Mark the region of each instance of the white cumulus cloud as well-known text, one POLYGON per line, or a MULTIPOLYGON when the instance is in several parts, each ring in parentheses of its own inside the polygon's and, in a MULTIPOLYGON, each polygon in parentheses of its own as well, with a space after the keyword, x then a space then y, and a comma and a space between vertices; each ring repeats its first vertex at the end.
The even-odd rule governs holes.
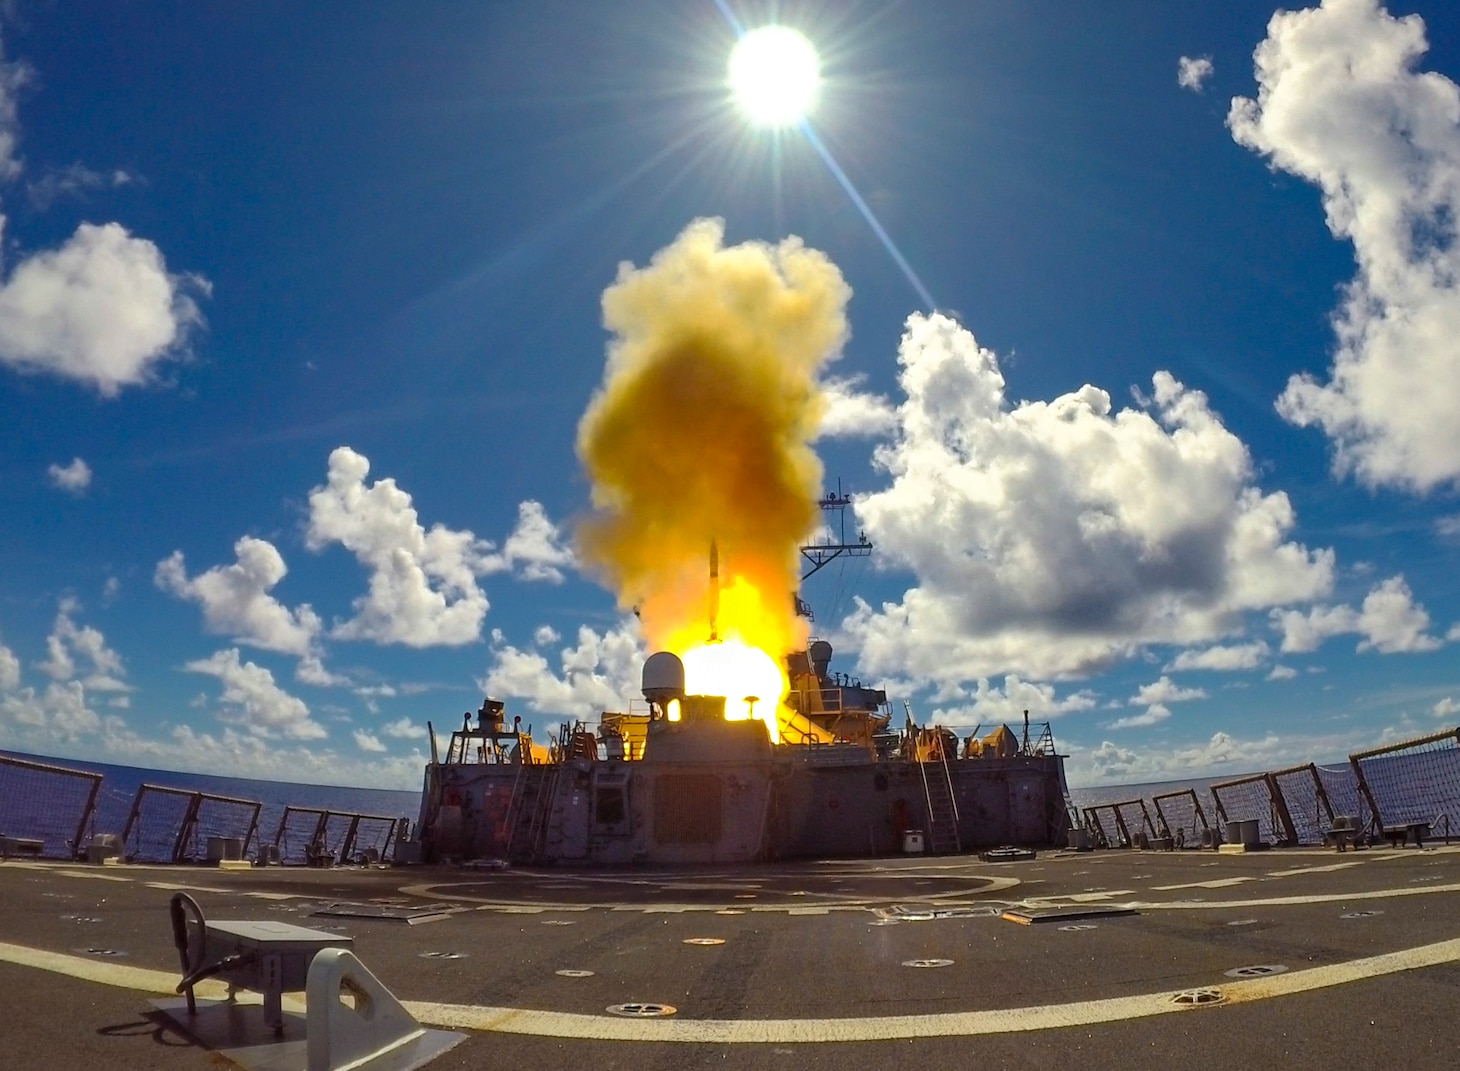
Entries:
POLYGON ((0 54, 0 181, 6 181, 16 178, 24 168, 16 152, 19 134, 17 96, 19 91, 32 77, 31 69, 24 63, 6 63, 0 54))
POLYGON ((1028 711, 1032 720, 1043 721, 1063 715, 1092 709, 1098 700, 1088 691, 1071 692, 1061 698, 1052 684, 1023 680, 1016 673, 1004 676, 1002 688, 983 677, 975 682, 972 693, 957 685, 946 686, 940 693, 943 699, 966 698, 968 702, 954 706, 941 706, 933 711, 932 721, 954 728, 966 728, 1004 723, 1015 724, 1022 722, 1024 712, 1028 711))
POLYGON ((0 642, 0 694, 7 693, 13 691, 18 687, 20 679, 20 662, 16 655, 4 644, 0 642))
POLYGON ((420 739, 427 737, 427 731, 424 726, 418 725, 408 718, 400 718, 381 727, 381 731, 384 735, 400 739, 420 739))
POLYGON ((1283 635, 1281 650, 1287 653, 1307 653, 1315 650, 1326 640, 1337 635, 1358 634, 1361 638, 1357 646, 1359 652, 1373 650, 1383 654, 1427 652, 1437 649, 1445 642, 1427 633, 1431 619, 1423 606, 1415 603, 1411 591, 1401 576, 1394 576, 1370 590, 1358 611, 1347 605, 1313 607, 1306 612, 1295 610, 1274 610, 1271 615, 1273 624, 1283 635))
POLYGON ((53 463, 48 466, 47 475, 53 486, 72 494, 77 495, 84 493, 91 483, 93 475, 91 468, 82 458, 76 457, 67 465, 63 466, 58 463, 53 463))
POLYGON ((327 484, 310 491, 307 543, 315 551, 338 541, 371 571, 368 593, 354 601, 355 617, 334 627, 333 636, 420 647, 461 645, 477 640, 489 603, 475 578, 499 567, 491 557, 492 545, 475 537, 470 531, 455 531, 436 523, 429 531, 422 527, 410 496, 388 477, 366 486, 369 460, 349 447, 339 447, 330 454, 327 484))
POLYGON ((120 188, 136 182, 134 176, 123 170, 115 169, 108 172, 97 171, 77 162, 66 166, 49 170, 38 179, 27 184, 26 191, 32 206, 39 211, 46 211, 58 200, 65 197, 84 197, 89 191, 120 188))
POLYGON ((45 373, 91 385, 104 397, 116 396, 122 388, 152 381, 160 364, 185 352, 189 333, 203 322, 192 293, 207 292, 207 283, 197 277, 169 274, 159 248, 150 241, 132 236, 120 224, 82 224, 61 247, 24 257, 0 287, 0 362, 24 372, 45 373))
POLYGON ((861 387, 866 377, 858 375, 846 378, 830 378, 822 384, 822 394, 825 406, 817 431, 819 438, 882 438, 897 427, 897 411, 887 398, 866 391, 861 387))
POLYGON ((1076 785, 1132 783, 1197 776, 1223 771, 1233 774, 1276 768, 1301 761, 1311 761, 1314 755, 1341 754, 1358 746, 1365 738, 1280 737, 1272 732, 1259 739, 1242 739, 1218 730, 1209 740, 1160 748, 1127 748, 1105 740, 1094 748, 1072 747, 1067 769, 1070 783, 1076 785))
POLYGON ((78 626, 71 616, 80 609, 74 599, 62 599, 51 633, 47 638, 47 658, 36 667, 57 682, 79 681, 86 689, 107 692, 127 692, 131 687, 125 683, 125 671, 123 661, 119 654, 108 646, 103 633, 91 626, 78 626))
POLYGON ((1141 407, 1115 411, 1106 392, 1090 385, 1050 401, 1008 405, 997 359, 956 322, 942 315, 914 315, 908 322, 899 355, 903 392, 897 438, 876 450, 875 461, 892 478, 888 489, 856 498, 856 512, 884 561, 911 569, 918 580, 898 601, 875 608, 862 602, 844 626, 861 645, 860 666, 873 676, 904 672, 927 682, 959 681, 1012 672, 1046 680, 1088 672, 1154 643, 1189 645, 1212 641, 1241 627, 1245 612, 1314 599, 1332 586, 1333 554, 1287 540, 1296 518, 1285 494, 1259 491, 1245 444, 1225 428, 1204 397, 1161 371, 1154 376, 1154 396, 1141 407))
POLYGON ((1214 646, 1180 652, 1164 669, 1169 672, 1192 670, 1232 671, 1253 669, 1262 664, 1270 654, 1269 646, 1260 640, 1252 643, 1214 646))
POLYGON ((520 579, 561 583, 564 578, 562 569, 575 567, 575 559, 572 551, 565 543, 561 532, 548 517, 542 504, 531 499, 519 504, 518 524, 503 544, 500 556, 504 566, 520 579))
POLYGON ((383 753, 389 749, 374 734, 361 730, 355 730, 352 735, 357 748, 362 751, 376 753, 383 753))
POLYGON ((76 680, 52 681, 39 693, 29 687, 0 697, 0 722, 31 730, 40 730, 44 740, 73 742, 82 738, 95 739, 98 734, 122 723, 114 716, 103 717, 91 709, 83 682, 76 680))
POLYGON ((197 603, 202 610, 207 631, 230 636, 234 642, 298 656, 310 656, 322 624, 308 603, 291 611, 268 593, 289 572, 281 555, 270 542, 245 535, 234 544, 236 562, 226 566, 216 566, 189 579, 182 551, 177 551, 157 564, 154 577, 158 587, 180 598, 197 603))
POLYGON ((1129 701, 1130 705, 1147 705, 1189 701, 1207 698, 1207 693, 1201 688, 1182 688, 1168 677, 1163 675, 1157 681, 1141 686, 1136 693, 1129 701))
POLYGON ((1416 14, 1396 19, 1374 0, 1327 0, 1316 8, 1275 14, 1255 55, 1257 98, 1234 98, 1227 123, 1237 142, 1265 156, 1274 165, 1320 187, 1330 231, 1353 245, 1357 271, 1333 317, 1337 343, 1326 384, 1307 374, 1293 376, 1278 402, 1279 413, 1296 425, 1321 427, 1335 445, 1335 468, 1371 486, 1388 485, 1422 492, 1460 479, 1460 264, 1460 87, 1441 74, 1416 69, 1427 48, 1424 23, 1416 14))
POLYGON ((1214 72, 1214 66, 1210 57, 1194 57, 1180 56, 1178 63, 1177 81, 1180 87, 1199 93, 1204 89, 1204 85, 1214 72))
POLYGON ((643 659, 647 656, 635 620, 629 619, 601 634, 586 626, 579 628, 576 645, 559 650, 555 668, 540 651, 520 649, 505 643, 500 633, 494 633, 491 663, 482 683, 484 692, 502 700, 523 699, 533 712, 589 720, 601 712, 627 709, 628 702, 639 695, 643 659))
POLYGON ((1171 712, 1163 703, 1154 703, 1142 714, 1125 716, 1108 723, 1105 727, 1111 730, 1119 730, 1123 729, 1152 726, 1171 717, 1171 712))
POLYGON ((187 671, 216 677, 222 685, 220 720, 242 726, 247 732, 262 736, 281 734, 285 737, 300 740, 323 739, 327 734, 326 730, 311 718, 307 704, 277 687, 271 671, 252 662, 242 662, 237 647, 216 652, 208 658, 185 663, 187 671))

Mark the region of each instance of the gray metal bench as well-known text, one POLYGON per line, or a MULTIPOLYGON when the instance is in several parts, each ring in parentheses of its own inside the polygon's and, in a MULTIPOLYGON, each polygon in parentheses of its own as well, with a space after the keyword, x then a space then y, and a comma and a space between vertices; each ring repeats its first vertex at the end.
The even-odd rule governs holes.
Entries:
POLYGON ((41 839, 0 835, 0 859, 7 859, 13 856, 27 856, 38 859, 44 853, 44 843, 41 839))
POLYGON ((1340 815, 1335 817, 1332 827, 1324 832, 1324 844, 1334 844, 1339 852, 1344 852, 1350 844, 1358 850, 1366 845, 1367 838, 1357 816, 1340 815))
POLYGON ((1430 835, 1430 823, 1425 820, 1391 825, 1386 825, 1383 829, 1383 836, 1390 841, 1392 847, 1398 848, 1404 846, 1412 836, 1417 848, 1423 848, 1424 838, 1430 835))

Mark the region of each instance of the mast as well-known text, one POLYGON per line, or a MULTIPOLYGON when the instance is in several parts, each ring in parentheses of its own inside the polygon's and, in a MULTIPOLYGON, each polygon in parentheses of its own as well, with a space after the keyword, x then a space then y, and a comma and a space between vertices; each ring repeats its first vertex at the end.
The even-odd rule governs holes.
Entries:
MULTIPOLYGON (((810 566, 800 577, 802 583, 836 559, 842 557, 865 557, 871 554, 873 546, 863 531, 856 532, 856 542, 848 541, 845 511, 852 503, 850 496, 843 493, 838 479, 837 490, 819 499, 817 504, 828 519, 826 526, 837 534, 822 540, 815 540, 799 548, 802 557, 810 566), (835 523, 829 518, 835 513, 835 523)), ((810 607, 796 592, 792 594, 797 615, 814 621, 814 615, 810 607)))

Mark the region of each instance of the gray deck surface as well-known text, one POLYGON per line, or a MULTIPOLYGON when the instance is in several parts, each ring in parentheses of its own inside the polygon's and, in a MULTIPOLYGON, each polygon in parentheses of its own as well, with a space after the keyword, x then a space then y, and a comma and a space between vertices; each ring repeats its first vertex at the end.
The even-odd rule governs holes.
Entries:
POLYGON ((905 1017, 1048 1006, 1207 987, 1236 991, 1228 970, 1256 965, 1283 965, 1289 974, 1460 939, 1460 848, 1435 850, 1279 851, 1233 855, 1146 852, 1048 853, 1031 862, 986 865, 971 857, 788 864, 735 870, 529 871, 478 872, 442 868, 222 871, 200 868, 0 863, 0 987, 6 1006, 1 1067, 26 1069, 213 1068, 227 1064, 166 1026, 150 1006, 158 994, 77 977, 32 963, 25 949, 64 953, 83 963, 177 971, 165 906, 176 887, 184 885, 212 917, 273 919, 349 933, 360 958, 401 1000, 581 1014, 630 1031, 649 1024, 607 1016, 608 1005, 655 1001, 678 1009, 668 1022, 794 1020, 815 1036, 849 1025, 868 1037, 857 1041, 681 1042, 553 1037, 559 1017, 517 1025, 528 1033, 480 1030, 431 1068, 599 1069, 976 1067, 981 1068, 1452 1068, 1460 1065, 1460 948, 1430 952, 1429 966, 1387 960, 1381 975, 1238 1003, 1082 1025, 1042 1028, 1025 1013, 1004 1021, 1014 1032, 978 1033, 975 1019, 917 1020, 908 1039, 905 1017), (996 916, 1006 906, 1106 904, 1138 906, 1136 915, 1019 925, 996 916), (311 914, 332 902, 460 908, 445 920, 421 924, 311 914), (904 961, 941 959, 951 965, 909 968, 904 961), (422 958, 422 952, 464 953, 459 959, 422 958), (685 944, 691 938, 720 938, 722 944, 685 944))

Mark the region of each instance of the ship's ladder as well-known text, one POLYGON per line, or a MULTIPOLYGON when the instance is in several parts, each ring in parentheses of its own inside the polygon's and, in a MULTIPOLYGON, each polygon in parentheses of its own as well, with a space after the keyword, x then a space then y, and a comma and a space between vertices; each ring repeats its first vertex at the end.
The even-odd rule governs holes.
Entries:
POLYGON ((515 862, 532 862, 540 856, 561 768, 555 765, 520 768, 513 796, 513 818, 507 853, 509 860, 515 862))
POLYGON ((955 854, 961 852, 961 841, 958 829, 958 813, 945 746, 940 738, 937 759, 917 762, 923 785, 928 817, 928 847, 933 854, 955 854))

